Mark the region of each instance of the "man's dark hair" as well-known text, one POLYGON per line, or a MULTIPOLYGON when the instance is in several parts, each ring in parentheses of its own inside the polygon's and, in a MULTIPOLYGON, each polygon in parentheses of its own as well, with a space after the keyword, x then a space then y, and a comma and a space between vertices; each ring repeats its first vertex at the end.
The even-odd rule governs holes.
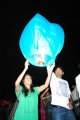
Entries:
POLYGON ((56 65, 53 70, 55 72, 56 69, 59 68, 64 72, 64 70, 62 66, 58 65, 56 65))

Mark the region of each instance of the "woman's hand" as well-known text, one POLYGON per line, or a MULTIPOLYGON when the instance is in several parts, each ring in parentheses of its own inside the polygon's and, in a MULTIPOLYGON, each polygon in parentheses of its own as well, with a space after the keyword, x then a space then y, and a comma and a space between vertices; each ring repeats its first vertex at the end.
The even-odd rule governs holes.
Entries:
POLYGON ((51 66, 47 66, 47 71, 48 75, 52 72, 55 65, 55 64, 54 62, 51 66))
POLYGON ((28 60, 26 60, 24 66, 25 64, 25 68, 28 69, 29 64, 28 60))

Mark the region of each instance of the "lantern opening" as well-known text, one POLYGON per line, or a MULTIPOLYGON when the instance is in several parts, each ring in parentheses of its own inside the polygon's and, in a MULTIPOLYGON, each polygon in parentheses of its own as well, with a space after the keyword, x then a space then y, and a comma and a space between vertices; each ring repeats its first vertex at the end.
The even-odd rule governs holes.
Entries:
POLYGON ((45 58, 44 60, 45 56, 45 55, 41 53, 38 53, 37 56, 36 60, 38 64, 42 64, 42 66, 45 62, 45 58))

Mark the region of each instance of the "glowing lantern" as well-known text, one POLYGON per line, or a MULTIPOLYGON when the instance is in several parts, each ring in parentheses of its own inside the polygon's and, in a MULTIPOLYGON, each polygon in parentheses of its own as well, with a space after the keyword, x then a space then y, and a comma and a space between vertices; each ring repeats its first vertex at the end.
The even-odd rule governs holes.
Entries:
POLYGON ((48 20, 38 13, 28 22, 28 23, 25 27, 21 35, 19 43, 20 48, 23 55, 32 65, 37 66, 42 66, 40 67, 51 65, 55 60, 57 55, 59 54, 63 47, 64 43, 64 32, 62 28, 59 24, 54 23, 50 23, 48 20))

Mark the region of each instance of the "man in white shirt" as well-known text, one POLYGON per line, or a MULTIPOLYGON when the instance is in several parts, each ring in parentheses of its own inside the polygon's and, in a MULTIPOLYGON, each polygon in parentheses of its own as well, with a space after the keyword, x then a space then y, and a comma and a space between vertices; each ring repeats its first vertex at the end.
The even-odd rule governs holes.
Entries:
POLYGON ((68 82, 66 80, 62 79, 62 77, 64 74, 64 73, 63 69, 59 66, 55 69, 55 74, 53 71, 50 83, 50 85, 52 97, 51 106, 52 104, 52 120, 76 120, 75 116, 73 112, 72 107, 69 100, 70 100, 71 91, 70 90, 68 82))

